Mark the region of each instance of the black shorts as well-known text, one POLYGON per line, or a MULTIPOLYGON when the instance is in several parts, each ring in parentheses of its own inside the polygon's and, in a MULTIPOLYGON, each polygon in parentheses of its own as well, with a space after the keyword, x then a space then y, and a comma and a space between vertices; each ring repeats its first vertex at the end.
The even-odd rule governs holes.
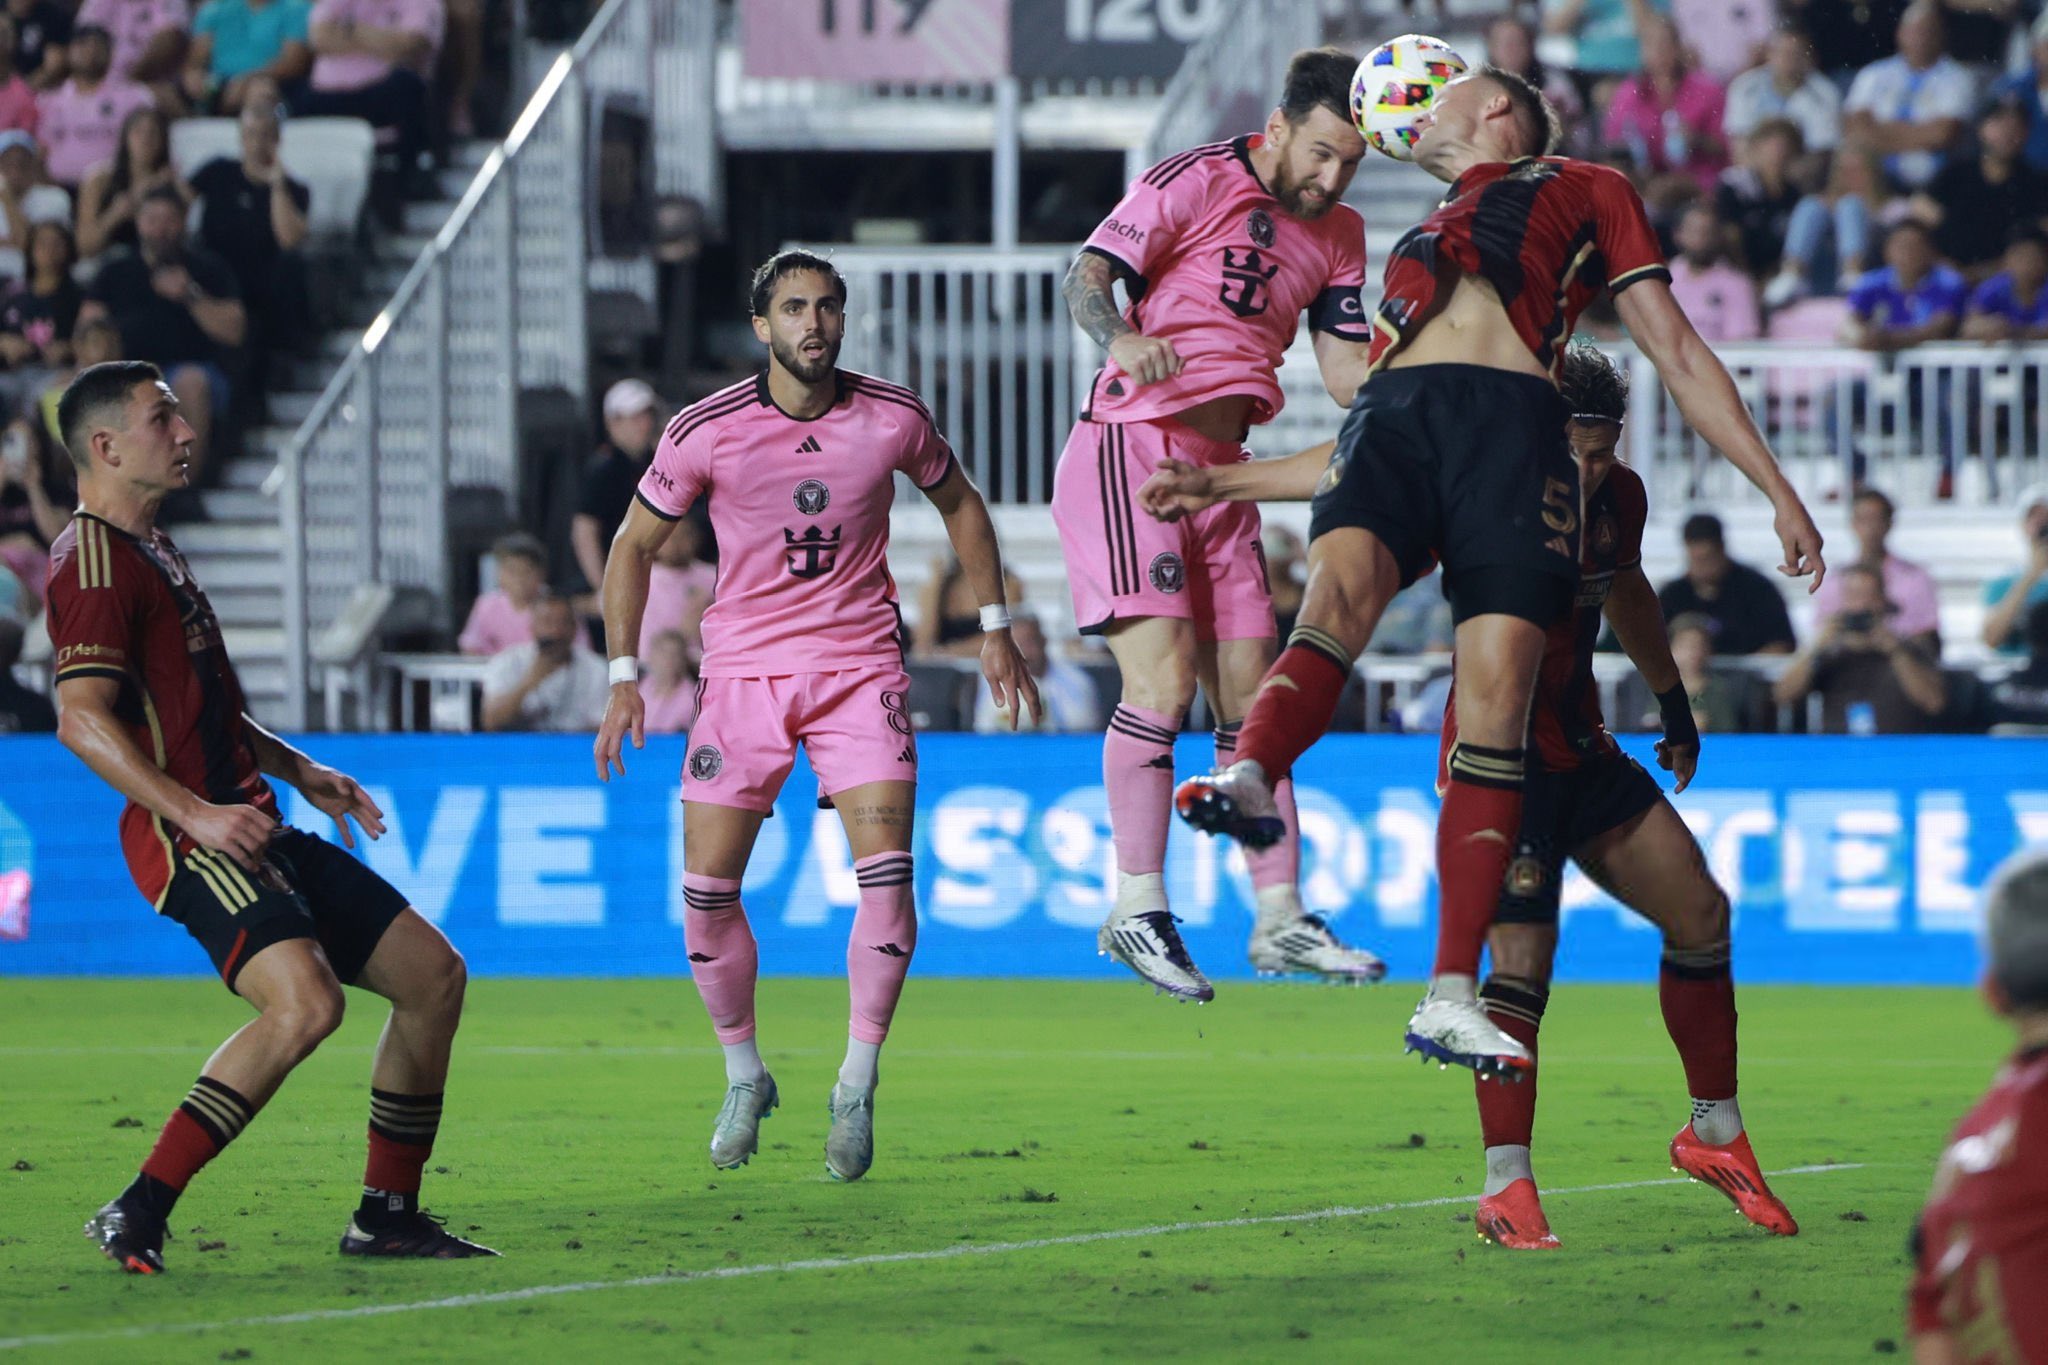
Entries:
POLYGON ((1367 529, 1393 552, 1405 588, 1441 562, 1455 621, 1498 611, 1548 626, 1567 608, 1579 578, 1579 477, 1568 443, 1564 403, 1551 382, 1531 375, 1472 365, 1436 364, 1381 371, 1364 383, 1342 426, 1332 461, 1312 502, 1311 540, 1339 527, 1367 529))
POLYGON ((181 924, 206 951, 230 991, 244 965, 262 949, 288 939, 310 938, 319 941, 339 981, 353 984, 388 927, 408 906, 407 898, 345 850, 287 825, 275 835, 261 870, 252 874, 224 855, 203 849, 179 856, 161 907, 163 914, 181 924))
POLYGON ((1555 773, 1532 767, 1525 780, 1522 829, 1506 875, 1495 921, 1499 923, 1553 925, 1557 924, 1564 861, 1591 840, 1634 819, 1665 799, 1659 783, 1632 757, 1620 752, 1590 760, 1578 769, 1555 773))

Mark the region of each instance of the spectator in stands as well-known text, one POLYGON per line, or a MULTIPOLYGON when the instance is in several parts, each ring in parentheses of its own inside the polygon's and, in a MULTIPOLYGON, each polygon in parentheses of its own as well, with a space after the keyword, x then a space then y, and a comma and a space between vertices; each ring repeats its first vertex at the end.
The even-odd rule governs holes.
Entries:
POLYGON ((644 657, 656 636, 673 632, 682 637, 693 660, 702 659, 702 618, 711 601, 716 582, 716 568, 702 557, 712 538, 706 502, 701 498, 674 526, 651 564, 639 646, 644 657))
POLYGON ((0 396, 4 396, 6 413, 16 413, 46 385, 52 372, 70 363, 71 339, 83 301, 83 292, 72 273, 78 256, 69 231, 62 223, 44 222, 32 228, 25 276, 0 303, 0 357, 9 367, 0 377, 0 396))
POLYGON ((1727 260, 1727 245, 1731 234, 1713 203, 1702 200, 1687 209, 1680 219, 1675 239, 1680 252, 1671 262, 1671 291, 1703 339, 1712 342, 1736 342, 1756 339, 1763 334, 1755 279, 1727 260))
POLYGON ((647 734, 677 734, 687 732, 697 719, 699 683, 694 662, 683 635, 675 631, 661 631, 643 647, 647 671, 640 681, 639 687, 644 705, 644 727, 647 734))
POLYGON ((62 436, 57 419, 57 407, 63 391, 78 371, 95 364, 124 359, 118 332, 108 319, 87 317, 81 304, 80 320, 71 332, 68 363, 49 372, 40 392, 27 404, 11 428, 24 431, 42 453, 48 468, 58 471, 64 479, 66 505, 70 502, 71 466, 63 448, 62 436))
POLYGON ((179 398, 182 416, 198 433, 193 445, 194 487, 206 468, 213 422, 226 412, 231 395, 228 367, 236 362, 248 330, 248 318, 233 271, 213 253, 187 241, 185 200, 176 189, 160 188, 146 196, 137 215, 139 250, 117 254, 99 269, 88 290, 84 316, 112 318, 128 356, 158 364, 179 398))
MULTIPOLYGON (((1738 733, 1772 729, 1767 715, 1768 689, 1750 675, 1713 670, 1715 621, 1700 614, 1684 614, 1670 621, 1668 628, 1671 648, 1696 724, 1703 733, 1738 733)), ((1661 729, 1661 722, 1654 704, 1643 709, 1643 729, 1661 729)))
POLYGON ((53 733, 57 725, 56 711, 48 699, 25 687, 15 679, 12 669, 21 657, 25 633, 22 623, 10 616, 0 615, 0 733, 53 733))
POLYGON ((1991 342, 2048 340, 2048 240, 2037 227, 2016 230, 2005 250, 2002 270, 1977 286, 1970 296, 1961 333, 1964 339, 1991 342))
POLYGON ((189 0, 84 0, 77 13, 77 24, 100 26, 112 35, 112 70, 116 76, 150 88, 161 107, 170 112, 181 113, 186 109, 177 85, 190 37, 191 10, 189 0))
POLYGON ((1802 195, 1792 179, 1792 171, 1804 148, 1798 126, 1788 119, 1774 118, 1761 123, 1740 143, 1738 163, 1722 175, 1715 200, 1721 218, 1733 226, 1742 265, 1759 280, 1772 278, 1780 268, 1791 221, 1802 195))
POLYGON ((15 45, 15 28, 13 18, 0 9, 0 130, 18 129, 32 134, 36 130, 38 118, 35 91, 24 77, 12 64, 15 45))
POLYGON ((1991 687, 1992 718, 1995 724, 2048 728, 2048 600, 2037 600, 2027 610, 2024 619, 2027 663, 1991 687))
POLYGON ((1779 23, 1777 0, 1671 0, 1672 18, 1685 45, 1692 54, 1700 70, 1724 88, 1731 79, 1758 63, 1779 23))
POLYGON ((1790 654, 1796 643, 1784 600, 1770 580, 1757 570, 1733 560, 1727 553, 1722 522, 1710 513, 1689 516, 1682 528, 1686 573, 1662 585, 1658 596, 1667 623, 1691 617, 1707 624, 1714 653, 1719 655, 1790 654))
POLYGON ((1898 608, 1887 599, 1881 574, 1861 562, 1837 570, 1826 582, 1837 585, 1838 610, 1824 618, 1813 645, 1795 658, 1773 689, 1779 705, 1795 706, 1817 693, 1821 703, 1821 731, 1834 734, 1913 733, 1926 731, 1945 706, 1947 687, 1935 655, 1923 637, 1897 628, 1898 608))
POLYGON ((1976 156, 1954 156, 1911 202, 1912 216, 1934 228, 1938 252, 1974 283, 1993 273, 2015 227, 2040 228, 2048 217, 2048 176, 2026 164, 2022 156, 2026 133, 2025 115, 2017 102, 2003 101, 1988 106, 1979 121, 1976 156))
POLYGON ((1932 230, 1918 220, 1908 219, 1895 224, 1886 235, 1883 252, 1885 266, 1865 273, 1849 292, 1851 316, 1844 325, 1843 342, 1863 349, 1890 352, 1955 335, 1969 290, 1961 274, 1939 261, 1932 230))
POLYGON ((279 105, 268 77, 255 77, 244 84, 250 96, 238 117, 239 159, 215 158, 194 172, 190 183, 200 202, 199 242, 231 267, 250 312, 252 366, 249 380, 259 393, 267 386, 270 360, 298 349, 305 339, 310 296, 307 266, 301 250, 309 235, 310 188, 286 172, 279 157, 281 134, 279 105))
POLYGON ((266 78, 281 89, 293 87, 307 78, 313 65, 309 31, 313 0, 206 0, 193 20, 193 34, 182 78, 183 92, 195 110, 231 115, 240 113, 254 78, 266 78))
POLYGON ((1885 170, 1893 184, 1909 192, 1927 187, 1961 139, 1964 122, 1976 105, 1978 93, 1975 79, 1965 67, 1946 54, 1942 11, 1933 0, 1915 0, 1897 23, 1897 55, 1875 62, 1858 73, 1845 102, 1845 135, 1885 155, 1885 170))
POLYGON ((1597 86, 1610 84, 1636 70, 1641 61, 1640 29, 1655 14, 1669 8, 1669 0, 1540 0, 1541 23, 1545 34, 1570 40, 1574 50, 1571 68, 1597 86))
POLYGON ((482 678, 482 725, 486 731, 594 731, 602 719, 610 688, 606 663, 585 645, 569 600, 552 594, 541 597, 532 610, 533 638, 493 655, 482 678))
MULTIPOLYGON (((1043 625, 1031 612, 1020 612, 1013 616, 1012 635, 1037 688, 1042 714, 1034 715, 1028 707, 1016 717, 1016 730, 1050 733, 1088 733, 1103 725, 1099 694, 1085 670, 1049 651, 1043 625)), ((973 728, 976 733, 1009 733, 1012 729, 1010 711, 998 709, 988 689, 977 686, 973 728)))
POLYGON ((1875 256, 1876 223, 1886 195, 1881 166, 1876 154, 1858 146, 1844 145, 1833 156, 1827 185, 1821 191, 1804 196, 1795 207, 1788 228, 1778 275, 1764 288, 1764 304, 1771 309, 1781 307, 1806 294, 1834 295, 1861 276, 1875 256))
POLYGON ((58 457, 34 439, 24 426, 16 424, 0 436, 0 562, 18 582, 24 605, 32 614, 42 600, 47 583, 50 546, 68 523, 76 495, 68 459, 58 457))
POLYGON ((2025 544, 2025 560, 2020 570, 1995 577, 1985 584, 1983 598, 1987 612, 1981 631, 1984 645, 2007 656, 2026 653, 2020 625, 2034 609, 2048 601, 2048 485, 2037 485, 2020 495, 2021 529, 2025 544))
POLYGON ((112 160, 119 147, 121 130, 131 113, 154 102, 148 88, 109 73, 113 40, 104 28, 81 24, 74 32, 69 48, 70 79, 38 96, 38 135, 45 149, 48 174, 58 184, 76 190, 95 165, 112 160))
POLYGON ((1765 62, 1735 76, 1728 86, 1723 131, 1731 142, 1753 135, 1769 120, 1789 120, 1798 130, 1807 151, 1829 152, 1839 144, 1842 124, 1841 94, 1834 84, 1815 70, 1811 43, 1801 31, 1783 27, 1770 38, 1765 62))
POLYGON ((1290 638, 1305 597, 1306 551, 1300 537, 1289 528, 1268 523, 1263 529, 1261 543, 1268 587, 1278 627, 1278 639, 1290 638))
POLYGON ((445 93, 446 125, 451 138, 468 139, 477 135, 472 107, 484 58, 485 0, 446 0, 445 40, 436 81, 445 93))
POLYGON ((1641 68, 1619 87, 1607 109, 1602 131, 1605 142, 1629 146, 1635 164, 1646 173, 1689 175, 1702 189, 1711 191, 1729 159, 1723 131, 1725 96, 1720 84, 1702 72, 1690 68, 1675 25, 1667 18, 1651 15, 1641 26, 1641 68))
POLYGON ((32 225, 50 221, 69 226, 73 219, 71 198, 63 189, 45 180, 39 147, 34 137, 20 130, 0 131, 0 215, 5 215, 6 245, 27 253, 32 225))
MULTIPOLYGON (((1882 596, 1891 615, 1887 624, 1901 637, 1924 647, 1929 657, 1939 659, 1941 648, 1938 593, 1933 577, 1923 566, 1890 553, 1887 540, 1895 524, 1895 505, 1885 493, 1866 486, 1855 493, 1851 505, 1850 526, 1858 548, 1856 563, 1879 577, 1882 596)), ((1812 598, 1816 622, 1822 624, 1852 609, 1845 575, 1841 581, 1824 581, 1812 598)))
POLYGON ((1432 575, 1404 588, 1393 597, 1374 632, 1368 649, 1373 653, 1402 656, 1450 652, 1454 637, 1453 614, 1438 576, 1432 575))
POLYGON ((1992 88, 1993 101, 2012 100, 2019 103, 2028 120, 2028 136, 2024 154, 2028 164, 2037 170, 2048 172, 2048 11, 2033 21, 2029 32, 2031 61, 2028 66, 2003 78, 1992 88))
MULTIPOLYGON (((920 658, 978 658, 982 642, 978 600, 959 560, 948 552, 938 554, 920 591, 917 618, 911 636, 911 651, 920 658)), ((1005 569, 1006 601, 1013 611, 1024 601, 1025 588, 1013 571, 1005 569)))
POLYGON ((69 44, 73 35, 74 21, 71 7, 54 0, 6 0, 5 9, 14 26, 12 65, 39 92, 57 87, 69 74, 69 44))
POLYGON ((1523 19, 1511 13, 1494 18, 1486 30, 1486 60, 1488 64, 1524 77, 1544 93, 1556 109, 1565 132, 1567 147, 1583 149, 1587 141, 1585 125, 1585 105, 1575 85, 1564 73, 1549 69, 1537 56, 1535 30, 1523 19))
POLYGON ((644 380, 628 378, 612 384, 601 403, 607 439, 586 463, 581 474, 577 510, 571 522, 571 542, 578 569, 593 592, 601 584, 610 541, 620 525, 652 457, 659 431, 659 398, 644 380))
POLYGON ((546 551, 538 537, 526 532, 514 532, 497 539, 491 552, 497 587, 480 595, 473 604, 458 639, 458 650, 467 655, 493 656, 533 638, 532 611, 546 589, 546 551))
POLYGON ((34 604, 29 593, 20 580, 4 561, 0 561, 0 618, 19 619, 33 613, 34 604))
POLYGON ((174 189, 188 205, 192 196, 191 188, 182 180, 170 159, 168 121, 154 106, 133 109, 121 126, 117 150, 112 160, 94 167, 81 186, 78 205, 77 245, 80 256, 94 259, 113 246, 133 248, 137 245, 135 222, 138 206, 147 195, 160 188, 174 189))
POLYGON ((317 0, 311 16, 311 42, 314 58, 309 84, 294 100, 294 114, 354 116, 368 121, 392 144, 397 156, 401 191, 418 171, 419 155, 428 145, 428 86, 442 42, 445 20, 442 0, 317 0))
POLYGON ((1845 89, 1857 71, 1891 54, 1898 22, 1907 7, 1909 0, 1858 0, 1846 4, 1841 0, 1782 0, 1787 22, 1809 36, 1817 69, 1845 89))

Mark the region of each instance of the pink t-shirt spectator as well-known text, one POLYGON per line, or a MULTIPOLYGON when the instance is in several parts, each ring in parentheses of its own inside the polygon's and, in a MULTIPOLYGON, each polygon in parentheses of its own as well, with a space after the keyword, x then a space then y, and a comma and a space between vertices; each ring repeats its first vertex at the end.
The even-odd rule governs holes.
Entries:
POLYGON ((21 130, 34 134, 38 129, 39 115, 35 93, 19 75, 13 75, 0 90, 0 131, 21 130))
POLYGON ((166 29, 189 31, 192 15, 189 0, 85 0, 77 13, 75 24, 79 26, 94 25, 105 28, 112 37, 112 74, 127 78, 156 34, 166 29))
POLYGON ((1763 333, 1755 283, 1749 275, 1724 261, 1702 269, 1679 257, 1670 262, 1672 293, 1700 335, 1709 342, 1734 342, 1758 339, 1763 333))
MULTIPOLYGON (((1939 630, 1938 593, 1932 576, 1918 564, 1887 554, 1881 570, 1886 599, 1897 609, 1888 623, 1894 634, 1903 637, 1939 630)), ((1841 577, 1830 574, 1814 594, 1813 601, 1816 623, 1823 623, 1840 611, 1841 577)))
POLYGON ((465 654, 487 656, 494 655, 533 638, 530 611, 519 607, 502 591, 495 590, 477 597, 458 640, 458 649, 465 654))
POLYGON ((675 630, 684 636, 687 652, 693 660, 702 658, 702 616, 712 599, 717 577, 715 566, 696 562, 681 569, 656 563, 651 565, 648 592, 638 650, 643 659, 651 654, 654 639, 664 631, 675 630))
POLYGON ((913 390, 840 369, 834 404, 811 421, 787 416, 772 401, 765 373, 719 392, 681 412, 668 427, 635 494, 643 506, 668 521, 680 518, 699 497, 706 496, 720 554, 717 597, 703 617, 703 678, 769 677, 901 664, 899 600, 885 559, 897 471, 924 489, 936 487, 956 467, 952 451, 913 390))
POLYGON ((39 138, 44 147, 46 164, 52 181, 75 189, 94 166, 115 156, 121 125, 130 113, 153 104, 151 92, 143 86, 109 76, 90 94, 80 90, 75 78, 38 96, 39 138))
POLYGON ((1671 16, 1679 31, 1683 45, 1695 54, 1703 71, 1723 84, 1761 60, 1760 50, 1778 24, 1778 0, 1671 0, 1671 16))
POLYGON ((1695 70, 1685 75, 1668 106, 1663 102, 1654 86, 1639 74, 1617 88, 1602 129, 1606 143, 1627 145, 1643 167, 1654 172, 1680 171, 1690 174, 1710 193, 1728 162, 1722 131, 1726 98, 1721 84, 1695 70), (1703 152, 1687 146, 1682 160, 1672 156, 1681 149, 1672 144, 1681 137, 1694 144, 1703 138, 1716 149, 1703 152))
POLYGON ((658 691, 652 679, 642 679, 639 686, 644 705, 644 725, 646 734, 674 734, 686 732, 694 723, 698 710, 698 683, 686 676, 671 690, 665 693, 658 691))
MULTIPOLYGON (((316 35, 320 25, 346 23, 423 34, 430 42, 433 56, 438 56, 445 28, 445 13, 442 0, 317 0, 309 22, 316 35)), ((372 85, 391 75, 393 64, 373 56, 358 54, 316 56, 310 76, 311 88, 321 91, 353 91, 372 85)), ((431 70, 432 57, 426 66, 431 70)))

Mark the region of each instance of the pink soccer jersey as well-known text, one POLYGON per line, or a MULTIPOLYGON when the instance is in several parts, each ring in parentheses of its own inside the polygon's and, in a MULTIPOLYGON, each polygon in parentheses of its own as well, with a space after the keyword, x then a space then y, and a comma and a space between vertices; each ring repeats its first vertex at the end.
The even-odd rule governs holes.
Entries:
POLYGON ((1360 294, 1365 280, 1365 228, 1357 212, 1341 202, 1314 221, 1288 215, 1256 176, 1248 156, 1264 139, 1256 134, 1193 149, 1163 161, 1142 175, 1082 248, 1109 258, 1124 273, 1132 302, 1125 319, 1143 335, 1169 340, 1184 363, 1180 375, 1138 388, 1109 360, 1092 384, 1086 416, 1098 422, 1131 422, 1168 415, 1226 395, 1249 395, 1255 400, 1254 423, 1269 421, 1284 405, 1275 373, 1306 309, 1313 329, 1363 344, 1371 337, 1360 294))
POLYGON ((896 471, 927 490, 945 479, 954 465, 953 453, 914 391, 841 369, 835 404, 816 420, 793 419, 772 403, 765 374, 726 389, 682 411, 667 428, 636 495, 654 514, 673 521, 707 495, 720 553, 715 595, 703 618, 703 677, 766 677, 843 670, 884 662, 900 664, 898 595, 885 558, 896 471))

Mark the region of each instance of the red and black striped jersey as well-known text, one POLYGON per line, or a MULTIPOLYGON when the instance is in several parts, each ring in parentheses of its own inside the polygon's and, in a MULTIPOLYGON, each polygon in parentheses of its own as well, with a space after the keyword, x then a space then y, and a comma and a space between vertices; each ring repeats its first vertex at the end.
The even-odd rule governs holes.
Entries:
POLYGON ((1555 372, 1581 312, 1604 289, 1617 293, 1646 279, 1670 280, 1658 238, 1632 185, 1620 171, 1573 159, 1546 157, 1476 165, 1461 175, 1433 213, 1398 241, 1385 269, 1383 297, 1376 315, 1369 363, 1378 369, 1448 302, 1459 278, 1470 273, 1486 280, 1498 295, 1523 342, 1544 366, 1555 372))
MULTIPOLYGON (((48 586, 47 627, 55 650, 56 682, 101 676, 121 683, 114 714, 144 753, 185 789, 213 804, 250 804, 277 816, 277 802, 257 763, 244 720, 245 699, 212 608, 178 549, 160 528, 144 541, 82 510, 54 543, 48 586)), ((189 852, 194 844, 181 830, 131 802, 120 817, 121 843, 131 874, 145 897, 159 904, 174 867, 173 852, 189 852)))

